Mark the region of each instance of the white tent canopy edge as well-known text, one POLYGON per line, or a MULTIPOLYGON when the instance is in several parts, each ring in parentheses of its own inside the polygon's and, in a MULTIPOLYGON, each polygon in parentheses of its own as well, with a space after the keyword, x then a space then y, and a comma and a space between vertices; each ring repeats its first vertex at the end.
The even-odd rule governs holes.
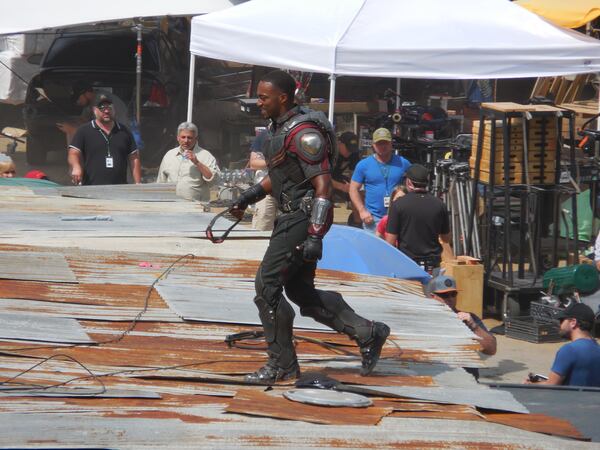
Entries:
MULTIPOLYGON (((332 82, 328 116, 332 119, 336 76, 344 75, 407 78, 457 79, 514 78, 600 72, 600 42, 578 33, 555 26, 536 15, 506 0, 452 0, 422 0, 417 3, 406 0, 303 0, 301 9, 296 0, 255 0, 228 9, 193 18, 190 45, 191 61, 194 55, 242 63, 330 74, 332 82)), ((190 80, 194 80, 194 64, 190 64, 190 80)), ((188 121, 192 113, 192 99, 188 103, 188 121)), ((193 83, 190 83, 190 97, 193 97, 193 83)))

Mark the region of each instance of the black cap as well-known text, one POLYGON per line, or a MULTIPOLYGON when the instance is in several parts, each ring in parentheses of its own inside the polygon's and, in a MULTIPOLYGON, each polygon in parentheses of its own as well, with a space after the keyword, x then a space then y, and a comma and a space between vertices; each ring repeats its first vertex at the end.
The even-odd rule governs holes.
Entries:
POLYGON ((592 309, 588 305, 581 303, 573 303, 563 310, 559 311, 555 317, 557 320, 574 318, 581 322, 585 322, 589 325, 594 325, 595 315, 592 309))
POLYGON ((350 153, 358 152, 359 148, 358 145, 358 138, 356 134, 350 131, 346 131, 339 136, 339 141, 344 144, 350 153))
POLYGON ((113 97, 108 94, 98 94, 100 95, 96 95, 93 105, 97 107, 102 104, 105 103, 113 104, 113 99, 111 98, 113 97))
POLYGON ((429 171, 423 165, 417 164, 412 164, 406 172, 406 177, 416 184, 421 185, 427 185, 429 176, 429 171))
POLYGON ((90 92, 93 91, 92 85, 90 83, 82 81, 79 81, 74 84, 73 89, 72 99, 74 102, 77 101, 80 96, 81 95, 86 92, 90 92))

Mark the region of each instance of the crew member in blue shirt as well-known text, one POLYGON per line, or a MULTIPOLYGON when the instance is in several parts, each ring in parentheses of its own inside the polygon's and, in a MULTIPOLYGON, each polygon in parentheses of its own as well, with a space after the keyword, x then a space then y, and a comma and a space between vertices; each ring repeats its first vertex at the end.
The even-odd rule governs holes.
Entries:
POLYGON ((409 161, 393 153, 391 132, 385 128, 379 128, 373 134, 373 146, 374 154, 360 161, 355 168, 350 185, 349 191, 350 199, 360 215, 364 228, 374 233, 378 222, 386 213, 391 201, 391 194, 395 187, 400 184, 405 172, 411 165, 409 161), (365 200, 364 203, 360 191, 363 186, 365 191, 365 200))
POLYGON ((600 387, 600 346, 591 334, 594 325, 595 317, 594 313, 590 307, 582 303, 573 303, 568 308, 559 312, 556 318, 560 320, 560 335, 572 341, 559 349, 556 356, 547 380, 537 383, 538 384, 600 387))

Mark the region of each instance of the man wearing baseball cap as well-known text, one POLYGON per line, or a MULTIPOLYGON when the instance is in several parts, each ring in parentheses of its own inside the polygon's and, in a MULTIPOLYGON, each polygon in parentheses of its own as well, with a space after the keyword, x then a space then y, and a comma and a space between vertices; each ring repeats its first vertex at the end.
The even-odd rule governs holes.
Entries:
POLYGON ((108 94, 100 94, 95 97, 93 110, 95 118, 77 129, 68 150, 68 162, 70 166, 73 184, 93 185, 122 184, 127 184, 127 168, 129 167, 133 179, 136 184, 141 183, 141 165, 138 148, 132 134, 123 124, 116 121, 112 96, 108 94))
POLYGON ((405 184, 407 193, 393 202, 390 208, 385 238, 388 243, 395 246, 430 273, 435 268, 440 266, 443 253, 445 260, 453 259, 454 255, 450 243, 450 228, 447 208, 440 199, 428 193, 427 189, 429 173, 425 167, 419 164, 414 164, 406 172, 405 184))
POLYGON ((355 168, 350 185, 349 192, 353 204, 359 212, 364 228, 375 233, 377 224, 386 213, 391 201, 391 194, 395 187, 400 184, 405 172, 410 166, 410 162, 404 158, 394 154, 392 146, 392 136, 389 130, 385 128, 378 128, 373 134, 373 146, 374 154, 360 161, 355 168), (364 202, 360 191, 364 187, 365 195, 364 202))
MULTIPOLYGON (((465 312, 457 310, 457 301, 458 291, 455 279, 453 277, 442 275, 438 275, 430 280, 425 289, 426 295, 439 301, 447 305, 450 309, 456 313, 458 318, 467 325, 472 332, 476 335, 480 342, 480 351, 487 355, 494 355, 497 349, 496 338, 488 330, 481 319, 473 313, 465 312)), ((474 374, 478 379, 478 371, 475 369, 471 370, 469 367, 468 371, 474 374)))
MULTIPOLYGON (((595 322, 595 314, 590 307, 582 303, 573 303, 565 309, 559 312, 555 318, 560 322, 560 334, 563 338, 570 339, 569 343, 560 348, 556 355, 547 380, 539 382, 539 384, 600 387, 600 347, 592 335, 595 322)), ((532 382, 528 379, 526 383, 532 382)))
POLYGON ((73 86, 71 99, 73 103, 83 108, 80 116, 72 120, 56 123, 57 128, 66 134, 67 144, 70 144, 75 133, 78 127, 94 118, 94 113, 93 108, 97 100, 97 97, 101 95, 110 96, 112 101, 115 115, 115 119, 130 128, 130 122, 127 112, 127 107, 123 101, 117 96, 104 89, 94 89, 90 83, 85 81, 78 81, 73 86))

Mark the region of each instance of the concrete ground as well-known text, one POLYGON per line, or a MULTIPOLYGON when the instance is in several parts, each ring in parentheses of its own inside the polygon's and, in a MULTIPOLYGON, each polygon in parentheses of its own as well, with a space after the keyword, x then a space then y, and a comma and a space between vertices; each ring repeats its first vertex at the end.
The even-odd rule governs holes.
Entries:
MULTIPOLYGON (((530 372, 547 375, 553 362, 555 355, 559 348, 567 342, 547 343, 534 344, 500 335, 496 335, 497 343, 497 354, 491 357, 483 356, 488 367, 480 370, 480 382, 489 383, 522 383, 530 372)), ((497 319, 484 319, 484 323, 490 329, 501 323, 497 319)))

